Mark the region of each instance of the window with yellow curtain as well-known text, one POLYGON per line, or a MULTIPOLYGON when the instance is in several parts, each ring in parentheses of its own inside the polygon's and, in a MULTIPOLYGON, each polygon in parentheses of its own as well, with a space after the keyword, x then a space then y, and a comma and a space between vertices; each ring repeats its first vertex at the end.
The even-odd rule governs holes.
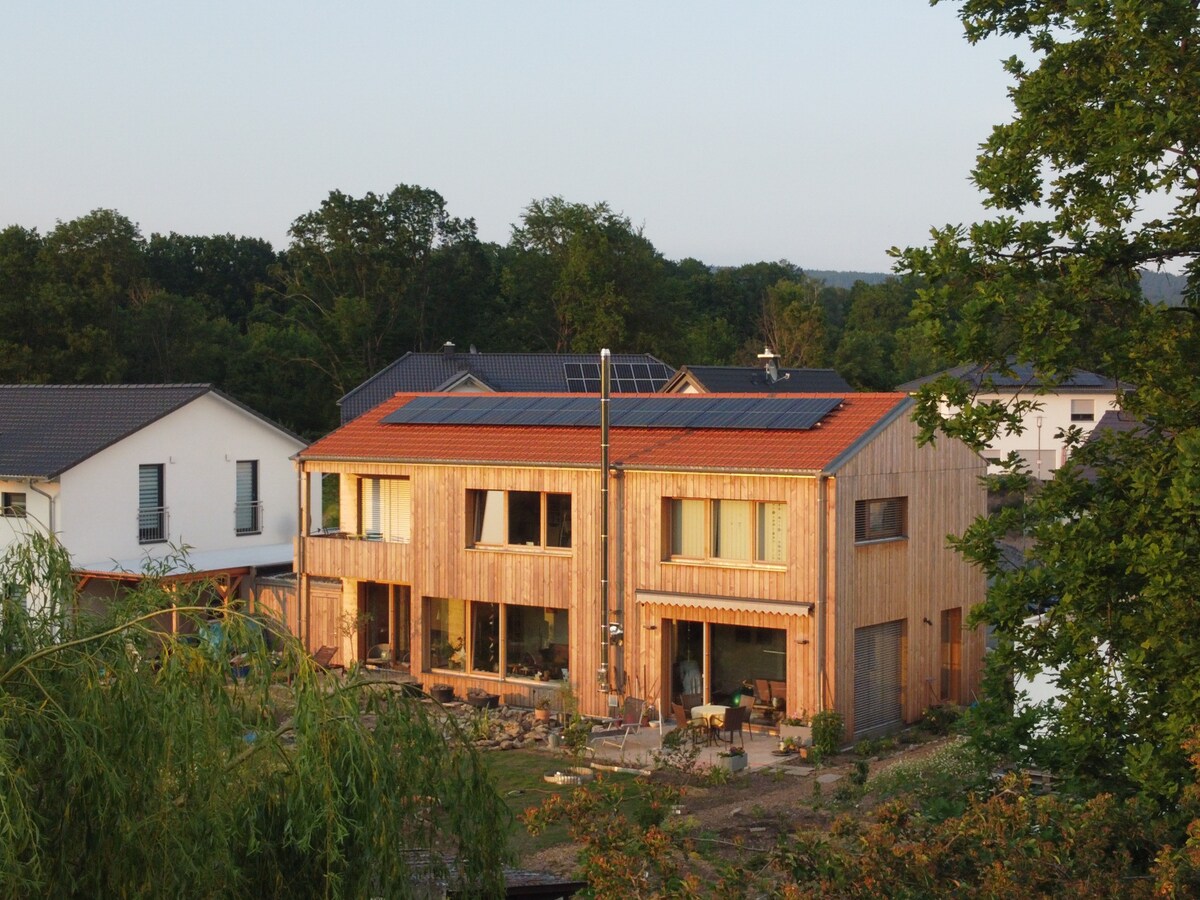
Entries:
POLYGON ((757 504, 757 537, 756 560, 763 562, 776 563, 786 563, 787 523, 787 504, 775 502, 763 502, 757 504))
POLYGON ((751 548, 752 522, 751 516, 752 506, 751 501, 731 500, 713 500, 712 504, 713 512, 713 556, 718 559, 737 560, 751 560, 751 548))
POLYGON ((671 555, 700 559, 707 556, 705 533, 705 524, 706 500, 674 499, 671 502, 671 555))

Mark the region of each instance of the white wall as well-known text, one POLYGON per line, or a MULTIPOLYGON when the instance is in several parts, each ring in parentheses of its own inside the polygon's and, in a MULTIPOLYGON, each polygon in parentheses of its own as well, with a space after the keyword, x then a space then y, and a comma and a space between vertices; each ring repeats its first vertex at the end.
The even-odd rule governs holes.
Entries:
MULTIPOLYGON (((1056 433, 1073 425, 1078 426, 1087 436, 1106 411, 1119 409, 1115 393, 1110 392, 1049 394, 1030 398, 1041 404, 1041 410, 1029 412, 1024 418, 1025 431, 1020 435, 1000 434, 984 453, 985 457, 1005 457, 1011 450, 1022 454, 1032 474, 1047 478, 1067 460, 1063 440, 1055 437, 1056 433), (1093 400, 1094 417, 1092 421, 1071 422, 1071 400, 1093 400), (1036 464, 1039 458, 1040 449, 1041 471, 1036 464), (1039 416, 1041 420, 1040 430, 1037 424, 1039 416)), ((998 400, 1011 403, 1012 394, 980 394, 977 401, 998 400)), ((992 465, 988 470, 994 473, 1000 470, 992 465)))
POLYGON ((76 565, 141 559, 148 553, 155 558, 171 551, 170 545, 188 544, 198 552, 288 543, 296 536, 297 477, 290 459, 303 445, 230 402, 210 392, 71 469, 62 476, 55 521, 59 532, 76 565), (163 463, 164 503, 168 511, 168 543, 142 544, 138 542, 138 465, 163 463), (259 460, 259 497, 262 502, 262 533, 253 535, 234 535, 236 461, 259 460))
MULTIPOLYGON (((0 493, 25 493, 28 515, 24 518, 0 516, 0 554, 3 554, 7 547, 28 531, 33 529, 44 533, 50 526, 50 502, 46 497, 32 489, 26 481, 16 481, 0 479, 0 493)), ((59 487, 56 483, 36 482, 37 488, 47 494, 57 495, 59 487)))

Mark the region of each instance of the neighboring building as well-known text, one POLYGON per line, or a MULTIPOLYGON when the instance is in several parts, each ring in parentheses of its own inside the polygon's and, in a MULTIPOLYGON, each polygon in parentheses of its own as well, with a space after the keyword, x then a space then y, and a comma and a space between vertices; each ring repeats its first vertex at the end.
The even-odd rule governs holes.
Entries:
POLYGON ((684 366, 660 389, 664 393, 829 393, 852 392, 853 388, 833 369, 780 368, 777 356, 768 348, 757 357, 765 362, 762 366, 684 366))
POLYGON ((963 531, 985 508, 982 458, 955 440, 918 448, 910 398, 902 394, 669 396, 612 398, 609 479, 601 481, 600 399, 553 395, 398 395, 317 442, 298 456, 305 487, 329 473, 341 474, 340 533, 309 530, 297 553, 305 637, 311 647, 336 643, 347 662, 380 647, 421 682, 487 690, 526 706, 560 685, 571 684, 585 714, 606 714, 620 693, 666 702, 698 679, 706 698, 720 701, 755 679, 784 681, 790 713, 834 706, 846 716, 850 734, 868 734, 915 720, 930 703, 971 701, 984 652, 981 631, 967 628, 969 610, 984 597, 984 577, 947 546, 946 535, 963 531), (604 495, 608 494, 607 596, 601 582, 604 495), (359 622, 358 634, 344 634, 345 621, 359 622))
MULTIPOLYGON (((407 353, 338 400, 343 425, 399 392, 522 392, 599 393, 599 363, 596 354, 506 353, 477 352, 472 346, 468 352, 459 352, 454 344, 447 342, 440 352, 407 353)), ((649 354, 613 354, 611 375, 613 393, 654 393, 674 375, 673 369, 649 354)))
POLYGON ((983 454, 993 464, 991 471, 999 471, 995 464, 1016 451, 1032 474, 1046 480, 1066 461, 1068 451, 1058 433, 1074 425, 1087 435, 1106 412, 1119 409, 1119 394, 1131 386, 1097 374, 1077 369, 1058 384, 1046 387, 1035 375, 1030 365, 1010 362, 1011 375, 978 365, 962 366, 913 380, 899 386, 897 390, 913 393, 928 383, 946 375, 965 381, 973 387, 977 402, 997 401, 1008 404, 1018 399, 1037 401, 1041 408, 1027 414, 1023 420, 1024 430, 1019 434, 1000 433, 983 454))
POLYGON ((175 564, 166 571, 181 578, 212 577, 223 598, 236 595, 243 579, 264 568, 290 569, 297 529, 295 472, 290 458, 306 445, 301 439, 204 383, 167 385, 0 385, 0 553, 24 531, 54 532, 70 554, 84 595, 98 599, 110 596, 119 584, 136 579, 148 560, 172 557, 185 545, 192 573, 175 564))

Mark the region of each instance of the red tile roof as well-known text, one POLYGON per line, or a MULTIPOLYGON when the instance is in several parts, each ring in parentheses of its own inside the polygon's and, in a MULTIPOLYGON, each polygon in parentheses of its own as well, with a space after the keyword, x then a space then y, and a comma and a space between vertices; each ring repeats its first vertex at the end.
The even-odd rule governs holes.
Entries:
MULTIPOLYGON (((817 471, 829 465, 872 431, 912 404, 906 393, 854 394, 791 394, 790 398, 844 396, 844 403, 824 418, 818 426, 808 430, 758 430, 613 427, 610 436, 610 464, 627 468, 663 468, 753 471, 817 471)), ((305 460, 344 460, 592 467, 600 463, 599 427, 385 424, 380 420, 421 394, 399 394, 316 442, 298 456, 305 460)), ((707 395, 671 395, 683 403, 715 396, 707 395)), ((770 403, 788 401, 745 394, 770 403)))

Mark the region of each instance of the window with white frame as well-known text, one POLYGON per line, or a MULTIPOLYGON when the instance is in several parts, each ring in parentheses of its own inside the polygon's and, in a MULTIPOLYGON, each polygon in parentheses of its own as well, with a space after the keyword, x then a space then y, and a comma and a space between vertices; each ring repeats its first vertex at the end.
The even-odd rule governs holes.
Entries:
POLYGON ((390 542, 407 543, 411 540, 411 480, 403 477, 361 477, 359 481, 359 494, 358 499, 360 531, 364 539, 390 542))
POLYGON ((471 546, 518 546, 555 549, 569 549, 572 545, 571 494, 530 491, 470 490, 467 497, 468 525, 471 546))
POLYGON ((235 491, 235 535, 259 534, 262 530, 262 510, 259 495, 258 460, 244 460, 236 462, 235 491))
POLYGON ((886 498, 855 501, 855 541, 859 543, 867 542, 899 539, 907 536, 907 497, 886 498))
POLYGON ((0 496, 0 516, 23 518, 27 515, 26 492, 2 492, 0 496))
POLYGON ((742 500, 671 498, 666 501, 665 523, 668 533, 668 554, 669 558, 754 563, 785 564, 787 557, 787 508, 785 503, 742 500))
POLYGON ((1091 422, 1095 420, 1095 403, 1094 399, 1071 399, 1071 421, 1076 422, 1091 422))

